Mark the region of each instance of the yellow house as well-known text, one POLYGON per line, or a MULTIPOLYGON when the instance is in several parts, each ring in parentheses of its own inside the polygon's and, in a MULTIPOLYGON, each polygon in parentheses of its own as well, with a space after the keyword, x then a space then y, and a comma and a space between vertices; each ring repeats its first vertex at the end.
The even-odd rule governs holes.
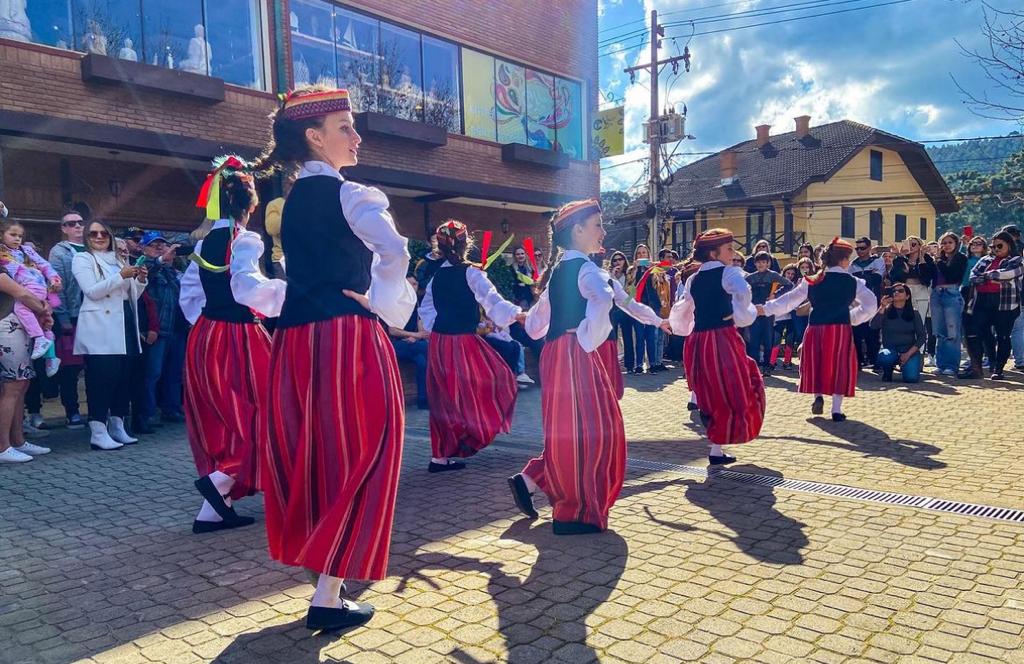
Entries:
MULTIPOLYGON (((741 250, 748 254, 758 239, 767 239, 778 256, 794 256, 801 243, 826 244, 836 235, 852 240, 865 235, 878 244, 888 245, 914 234, 928 241, 936 239, 936 214, 957 211, 957 203, 922 145, 862 124, 846 120, 811 127, 808 115, 795 118, 795 131, 772 136, 768 125, 755 127, 756 137, 676 170, 662 190, 667 203, 661 243, 685 253, 696 234, 709 228, 726 227, 734 233, 741 250)), ((628 207, 620 221, 632 221, 638 230, 635 241, 645 242, 646 197, 628 207)))

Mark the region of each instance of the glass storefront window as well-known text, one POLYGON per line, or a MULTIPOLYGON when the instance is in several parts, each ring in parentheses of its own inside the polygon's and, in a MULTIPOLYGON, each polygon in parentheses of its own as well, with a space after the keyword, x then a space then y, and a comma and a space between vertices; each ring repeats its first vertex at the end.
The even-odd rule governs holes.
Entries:
POLYGON ((494 88, 498 143, 526 143, 526 71, 523 67, 497 59, 495 71, 495 84, 494 88))
POLYGON ((139 1, 133 2, 127 0, 74 0, 71 4, 73 40, 67 44, 80 51, 139 61, 143 59, 143 34, 139 1))
POLYGON ((456 133, 461 131, 460 95, 458 68, 458 49, 454 44, 423 35, 422 40, 423 64, 425 96, 425 123, 446 128, 449 132, 456 133))
POLYGON ((582 114, 582 87, 581 83, 564 79, 555 79, 555 96, 556 144, 557 150, 574 159, 585 159, 583 132, 585 124, 582 114))
MULTIPOLYGON (((266 83, 262 0, 30 0, 10 16, 0 18, 0 37, 70 49, 199 74, 219 77, 230 83, 264 90, 266 83)), ((330 60, 333 68, 333 53, 329 51, 330 60)), ((303 0, 295 0, 294 7, 303 0)), ((16 0, 11 7, 21 4, 16 0)))
POLYGON ((75 43, 72 28, 71 8, 67 0, 35 0, 26 4, 24 17, 19 15, 16 19, 8 19, 6 25, 0 17, 0 36, 21 41, 40 43, 61 48, 70 48, 75 43))
POLYGON ((264 75, 264 65, 260 0, 206 0, 205 6, 206 14, 207 36, 212 54, 211 63, 212 75, 234 84, 258 89, 263 87, 264 75))
POLYGON ((349 90, 353 112, 375 111, 378 107, 378 91, 380 51, 378 47, 380 22, 360 14, 338 8, 335 12, 336 35, 335 39, 338 74, 338 85, 349 90))
POLYGON ((149 64, 208 76, 214 55, 208 40, 203 22, 202 0, 147 0, 143 14, 144 50, 149 64))
POLYGON ((424 106, 423 99, 420 37, 418 33, 381 22, 379 110, 385 114, 404 119, 422 121, 424 106))
POLYGON ((495 109, 495 59, 488 55, 462 47, 464 133, 468 136, 492 141, 496 141, 495 109))
POLYGON ((526 74, 527 145, 549 150, 554 149, 555 136, 554 91, 554 77, 532 70, 527 69, 526 74))
POLYGON ((337 86, 337 73, 334 40, 334 14, 332 6, 318 0, 294 0, 291 4, 290 25, 292 41, 293 73, 295 85, 323 83, 337 86))

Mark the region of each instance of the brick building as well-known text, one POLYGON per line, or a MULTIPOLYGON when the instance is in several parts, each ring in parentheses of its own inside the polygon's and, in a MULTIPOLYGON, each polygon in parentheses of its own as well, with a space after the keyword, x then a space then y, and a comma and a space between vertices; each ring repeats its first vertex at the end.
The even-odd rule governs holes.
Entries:
MULTIPOLYGON (((443 218, 456 217, 494 232, 499 240, 509 233, 544 241, 546 213, 564 201, 598 194, 599 170, 589 154, 589 115, 597 103, 597 0, 495 2, 477 0, 220 0, 0 0, 11 16, 0 19, 0 196, 42 244, 57 238, 58 216, 64 202, 85 200, 97 214, 116 225, 191 231, 202 219, 192 204, 212 156, 230 151, 253 157, 265 142, 277 93, 305 82, 325 81, 351 89, 364 142, 359 164, 348 175, 384 188, 403 233, 421 239, 443 218)), ((269 184, 264 199, 277 195, 278 183, 269 184)))

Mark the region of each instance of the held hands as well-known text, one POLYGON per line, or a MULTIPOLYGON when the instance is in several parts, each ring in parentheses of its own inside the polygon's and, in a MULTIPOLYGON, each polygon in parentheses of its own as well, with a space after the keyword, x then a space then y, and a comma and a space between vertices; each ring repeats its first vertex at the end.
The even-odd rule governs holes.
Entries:
POLYGON ((343 289, 343 294, 359 303, 364 308, 368 311, 372 311, 371 308, 369 298, 364 294, 359 293, 347 289, 343 289))
POLYGON ((758 304, 756 305, 755 305, 757 312, 758 316, 766 316, 764 305, 758 304))
POLYGON ((515 317, 515 321, 521 324, 525 324, 525 322, 527 318, 527 314, 526 312, 522 312, 515 317))
POLYGON ((158 333, 154 331, 150 331, 146 333, 145 340, 146 345, 153 345, 158 337, 158 333))
POLYGON ((667 320, 663 320, 659 326, 660 329, 666 333, 672 335, 672 328, 670 322, 667 320))

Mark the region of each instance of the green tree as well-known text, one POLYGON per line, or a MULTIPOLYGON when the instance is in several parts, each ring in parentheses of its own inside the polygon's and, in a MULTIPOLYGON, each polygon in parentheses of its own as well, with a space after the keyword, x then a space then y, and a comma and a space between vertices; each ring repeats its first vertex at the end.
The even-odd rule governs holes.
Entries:
POLYGON ((989 237, 1001 227, 1008 224, 1024 227, 1024 149, 1008 158, 995 173, 985 174, 972 170, 955 173, 947 178, 947 182, 962 207, 958 212, 938 216, 937 225, 940 231, 949 230, 959 233, 964 226, 973 226, 975 234, 989 237))

